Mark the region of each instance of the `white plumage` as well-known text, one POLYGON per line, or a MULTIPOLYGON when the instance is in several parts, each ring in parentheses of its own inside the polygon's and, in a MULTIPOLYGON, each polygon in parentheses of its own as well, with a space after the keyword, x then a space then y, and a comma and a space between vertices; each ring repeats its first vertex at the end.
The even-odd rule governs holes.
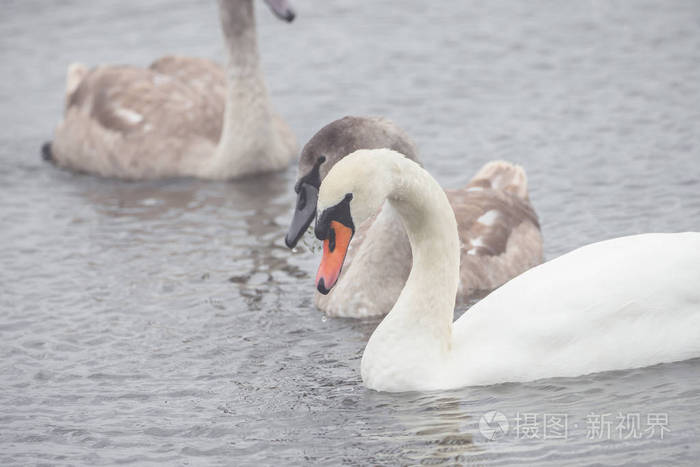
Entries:
POLYGON ((684 360, 700 356, 700 233, 647 234, 618 238, 588 245, 527 271, 495 290, 452 324, 453 310, 459 279, 459 242, 454 215, 443 191, 431 176, 417 164, 390 150, 358 151, 338 162, 322 182, 318 205, 320 211, 338 202, 347 193, 354 194, 350 206, 353 222, 360 223, 387 198, 401 217, 408 232, 414 259, 410 276, 394 307, 373 333, 364 352, 361 367, 363 381, 369 388, 386 391, 431 390, 582 374, 684 360))

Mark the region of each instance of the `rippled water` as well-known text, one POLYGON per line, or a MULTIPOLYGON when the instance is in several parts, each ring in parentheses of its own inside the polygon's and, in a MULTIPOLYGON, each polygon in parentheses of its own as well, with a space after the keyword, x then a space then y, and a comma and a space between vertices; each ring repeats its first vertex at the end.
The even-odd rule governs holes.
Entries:
MULTIPOLYGON (((282 236, 291 210, 295 170, 251 181, 224 184, 182 180, 153 183, 127 183, 64 172, 39 161, 38 149, 60 117, 65 67, 71 61, 144 64, 168 51, 217 58, 223 54, 214 2, 188 1, 47 2, 4 1, 0 30, 0 275, 0 464, 307 464, 477 463, 481 464, 696 463, 700 452, 700 360, 597 375, 424 394, 387 395, 363 389, 358 371, 362 350, 376 323, 325 318, 312 308, 313 274, 319 258, 308 240, 295 254, 285 249, 282 236), (495 431, 480 419, 495 410, 509 422, 506 435, 495 431)), ((304 143, 323 124, 346 114, 381 114, 393 118, 417 139, 427 168, 447 187, 463 186, 483 162, 499 157, 523 164, 529 173, 532 200, 541 216, 548 258, 593 241, 636 232, 700 230, 700 5, 697 1, 401 2, 295 1, 299 19, 287 26, 259 7, 261 49, 273 101, 304 143)))

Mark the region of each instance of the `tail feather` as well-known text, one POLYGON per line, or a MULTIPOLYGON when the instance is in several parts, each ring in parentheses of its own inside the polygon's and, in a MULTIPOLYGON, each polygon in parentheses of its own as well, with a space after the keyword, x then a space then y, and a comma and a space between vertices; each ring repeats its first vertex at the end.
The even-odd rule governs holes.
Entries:
POLYGON ((524 169, 520 166, 503 161, 492 161, 483 166, 468 184, 468 188, 488 188, 501 190, 510 192, 524 199, 528 199, 527 177, 524 169))
POLYGON ((66 90, 65 88, 66 103, 68 103, 73 93, 76 91, 83 79, 87 74, 89 70, 87 66, 81 63, 71 63, 68 67, 66 75, 66 90))

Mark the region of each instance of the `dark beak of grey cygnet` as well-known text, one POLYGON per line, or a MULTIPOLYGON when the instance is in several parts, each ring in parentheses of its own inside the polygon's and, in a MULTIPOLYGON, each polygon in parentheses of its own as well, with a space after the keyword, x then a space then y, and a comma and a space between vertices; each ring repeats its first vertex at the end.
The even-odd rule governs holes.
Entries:
POLYGON ((285 21, 289 22, 293 21, 295 17, 295 13, 293 9, 286 0, 265 0, 268 5, 276 16, 281 19, 285 21))
POLYGON ((294 248, 305 232, 315 217, 320 184, 320 166, 327 159, 323 156, 319 156, 312 169, 298 181, 295 187, 297 198, 293 217, 285 239, 286 245, 290 248, 294 248))
POLYGON ((294 248, 313 220, 315 216, 318 197, 318 189, 307 183, 302 183, 299 188, 296 205, 292 221, 285 239, 286 245, 290 248, 294 248))

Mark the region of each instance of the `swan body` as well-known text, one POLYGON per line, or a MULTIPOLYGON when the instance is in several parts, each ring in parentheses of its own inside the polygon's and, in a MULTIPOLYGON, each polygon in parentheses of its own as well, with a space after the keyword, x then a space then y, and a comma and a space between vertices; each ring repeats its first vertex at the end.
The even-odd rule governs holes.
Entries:
MULTIPOLYGON (((526 175, 522 168, 502 161, 495 161, 485 165, 464 188, 446 192, 458 224, 461 262, 458 302, 463 304, 477 293, 494 289, 518 274, 542 262, 543 256, 542 239, 537 216, 529 200, 526 175)), ((329 316, 360 318, 385 315, 395 303, 408 277, 411 267, 411 247, 400 217, 388 201, 372 216, 358 227, 351 244, 338 282, 328 295, 316 294, 316 306, 329 316)), ((397 151, 418 163, 418 152, 407 134, 392 122, 380 117, 345 117, 327 125, 314 135, 303 148, 299 163, 299 180, 303 180, 313 169, 319 157, 323 156, 326 160, 318 167, 319 183, 336 163, 355 150, 389 148, 397 151)), ((311 217, 315 211, 308 211, 311 217)))
MULTIPOLYGON (((357 151, 336 164, 321 185, 318 204, 317 237, 327 231, 318 224, 328 222, 344 203, 349 213, 339 217, 352 224, 366 219, 386 198, 404 222, 413 252, 412 271, 395 305, 370 337, 362 358, 361 373, 366 387, 382 391, 434 390, 591 373, 683 360, 700 356, 700 233, 646 234, 619 238, 590 244, 524 272, 487 296, 453 323, 453 308, 459 283, 459 238, 455 219, 445 194, 427 172, 395 151, 357 151)), ((332 255, 324 240, 324 258, 319 273, 332 255)), ((342 222, 329 224, 342 233, 342 222)))
MULTIPOLYGON (((102 176, 129 179, 151 179, 188 176, 212 179, 230 179, 258 173, 284 169, 296 152, 296 142, 291 130, 271 109, 259 61, 252 0, 219 0, 222 29, 228 52, 228 64, 225 70, 209 60, 174 56, 163 57, 146 68, 131 66, 100 66, 90 70, 83 65, 74 64, 69 67, 66 84, 66 106, 63 120, 56 129, 48 155, 57 165, 102 176)), ((287 8, 282 0, 267 0, 276 10, 287 8)))

